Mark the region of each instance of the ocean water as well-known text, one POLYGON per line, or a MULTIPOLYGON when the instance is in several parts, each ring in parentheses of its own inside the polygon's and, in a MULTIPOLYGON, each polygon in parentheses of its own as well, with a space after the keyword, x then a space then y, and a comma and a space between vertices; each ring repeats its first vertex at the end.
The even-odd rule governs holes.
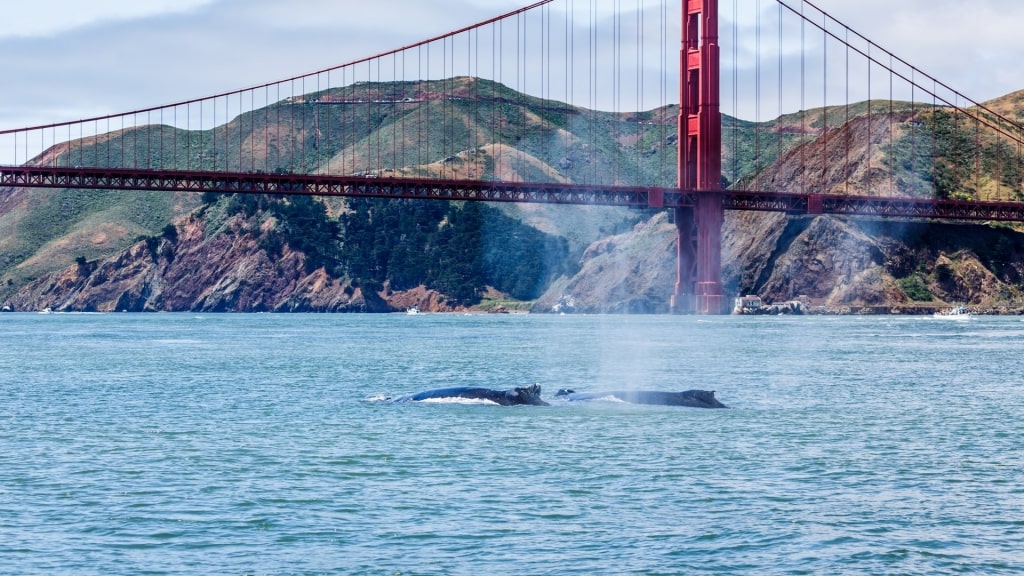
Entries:
POLYGON ((1023 574, 1024 566, 1024 324, 1017 318, 978 318, 965 322, 905 317, 719 317, 488 315, 386 315, 2 314, 0 323, 0 574, 190 574, 1023 574), (558 402, 553 393, 562 386, 582 391, 630 387, 667 390, 713 389, 730 410, 558 402), (455 384, 504 388, 537 382, 550 407, 517 407, 448 403, 389 404, 385 397, 455 384))

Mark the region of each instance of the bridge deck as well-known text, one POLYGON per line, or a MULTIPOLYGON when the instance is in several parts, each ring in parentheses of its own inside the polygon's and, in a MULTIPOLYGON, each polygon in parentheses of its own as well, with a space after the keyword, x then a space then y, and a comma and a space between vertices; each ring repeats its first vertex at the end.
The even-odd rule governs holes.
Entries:
POLYGON ((939 219, 1024 222, 1024 203, 833 195, 810 193, 759 192, 734 190, 714 191, 543 183, 393 178, 349 176, 127 169, 40 167, 0 167, 0 187, 137 190, 148 191, 241 193, 477 201, 619 206, 639 209, 695 206, 698 194, 713 194, 721 196, 725 210, 773 211, 797 215, 822 214, 919 219, 939 219))

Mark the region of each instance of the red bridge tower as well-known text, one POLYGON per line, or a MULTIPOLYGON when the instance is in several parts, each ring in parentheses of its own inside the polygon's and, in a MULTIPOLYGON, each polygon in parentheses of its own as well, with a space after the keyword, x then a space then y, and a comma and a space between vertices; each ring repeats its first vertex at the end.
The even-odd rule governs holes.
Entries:
POLYGON ((719 77, 718 0, 682 0, 684 6, 680 63, 680 110, 678 122, 678 187, 686 191, 695 191, 696 205, 675 209, 675 218, 678 238, 677 280, 671 306, 674 313, 723 314, 725 304, 721 279, 721 232, 724 216, 721 189, 721 125, 719 77))

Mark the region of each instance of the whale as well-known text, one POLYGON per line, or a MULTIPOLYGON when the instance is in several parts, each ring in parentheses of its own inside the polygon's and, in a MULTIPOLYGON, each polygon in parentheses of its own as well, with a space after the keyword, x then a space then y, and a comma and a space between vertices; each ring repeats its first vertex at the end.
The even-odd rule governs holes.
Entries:
POLYGON ((680 392, 653 391, 647 390, 620 390, 589 392, 576 392, 570 389, 560 389, 556 394, 557 398, 569 401, 582 401, 604 399, 611 399, 633 404, 676 406, 700 408, 726 408, 728 407, 716 399, 714 391, 700 390, 688 390, 680 392))
POLYGON ((402 396, 391 400, 395 402, 407 402, 442 399, 453 399, 457 398, 489 401, 504 406, 524 405, 549 406, 541 397, 541 387, 537 384, 524 387, 516 387, 506 390, 497 390, 479 387, 453 387, 428 390, 402 396))

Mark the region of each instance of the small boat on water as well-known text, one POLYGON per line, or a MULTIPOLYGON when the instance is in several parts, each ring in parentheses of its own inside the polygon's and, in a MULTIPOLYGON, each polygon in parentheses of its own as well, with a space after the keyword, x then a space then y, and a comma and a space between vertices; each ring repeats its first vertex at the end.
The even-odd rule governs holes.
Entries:
POLYGON ((406 314, 410 315, 419 314, 420 312, 417 306, 416 307, 415 305, 410 308, 406 310, 406 314))
POLYGON ((933 314, 933 317, 941 319, 962 320, 971 320, 971 313, 965 306, 957 306, 946 310, 938 311, 933 314))

